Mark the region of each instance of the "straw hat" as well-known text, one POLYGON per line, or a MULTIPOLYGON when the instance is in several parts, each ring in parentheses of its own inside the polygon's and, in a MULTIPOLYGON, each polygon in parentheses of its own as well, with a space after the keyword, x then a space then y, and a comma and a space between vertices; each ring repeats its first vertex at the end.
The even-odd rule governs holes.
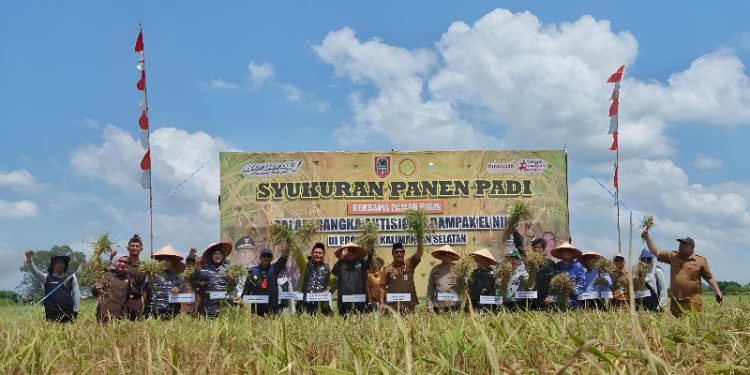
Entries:
POLYGON ((350 253, 353 253, 359 258, 365 257, 367 255, 367 251, 362 247, 360 245, 353 242, 349 242, 344 245, 335 251, 335 255, 337 258, 341 258, 341 254, 344 249, 348 249, 350 253))
POLYGON ((183 258, 173 247, 169 246, 164 247, 153 254, 153 258, 155 259, 158 257, 172 257, 176 258, 181 261, 183 258))
POLYGON ((209 261, 206 263, 210 263, 210 259, 207 259, 213 251, 220 248, 225 258, 231 254, 233 247, 231 243, 227 242, 218 242, 210 244, 202 253, 202 258, 204 258, 204 261, 209 261))
POLYGON ((460 254, 453 250, 451 246, 447 245, 445 245, 432 251, 431 254, 434 258, 439 259, 441 259, 443 256, 448 255, 456 259, 460 259, 460 254))
POLYGON ((602 258, 604 257, 600 254, 594 251, 590 251, 583 253, 580 258, 581 261, 585 260, 586 258, 593 257, 598 258, 602 258))
POLYGON ((475 257, 482 257, 487 259, 491 261, 493 265, 494 264, 497 264, 497 261, 490 251, 486 248, 485 248, 478 250, 469 254, 470 256, 475 257))
POLYGON ((560 255, 561 252, 567 250, 573 252, 574 256, 573 257, 577 259, 578 258, 582 256, 582 252, 576 248, 572 246, 569 242, 563 242, 563 243, 554 249, 552 250, 550 254, 554 257, 559 259, 563 259, 560 255))

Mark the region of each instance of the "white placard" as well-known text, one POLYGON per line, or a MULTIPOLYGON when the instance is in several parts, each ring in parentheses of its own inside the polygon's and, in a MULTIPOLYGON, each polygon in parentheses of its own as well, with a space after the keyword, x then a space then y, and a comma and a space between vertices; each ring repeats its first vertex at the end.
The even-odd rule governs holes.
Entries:
POLYGON ((307 293, 305 297, 305 301, 308 302, 322 302, 331 301, 331 293, 327 292, 321 292, 319 293, 307 293))
POLYGON ((303 298, 304 294, 300 292, 288 291, 283 291, 279 293, 279 300, 303 300, 303 298))
POLYGON ((178 294, 169 294, 169 297, 168 302, 171 303, 194 303, 195 301, 195 294, 193 293, 180 293, 178 294))
POLYGON ((460 297, 457 293, 447 292, 438 292, 437 295, 437 301, 455 302, 459 302, 460 301, 460 297))
POLYGON ((557 296, 552 295, 548 295, 545 299, 546 302, 551 303, 556 303, 557 301, 557 296))
POLYGON ((386 302, 392 303, 395 302, 410 302, 411 300, 411 294, 409 293, 387 293, 386 296, 386 302))
POLYGON ((342 303, 362 303, 366 302, 366 295, 364 294, 352 294, 350 295, 342 295, 342 303))
POLYGON ((635 291, 634 294, 634 298, 638 299, 639 298, 644 298, 651 297, 651 291, 647 289, 645 290, 635 291))
POLYGON ((246 304, 268 304, 269 302, 269 296, 267 295, 245 295, 243 298, 243 302, 246 304))
POLYGON ((613 292, 611 291, 602 291, 600 292, 599 293, 599 298, 609 299, 613 298, 613 292))
POLYGON ((499 305, 503 304, 503 296, 494 296, 480 295, 479 304, 482 305, 499 305))
POLYGON ((210 291, 209 293, 209 297, 211 300, 222 299, 226 299, 227 297, 227 292, 225 291, 210 291))
POLYGON ((517 291, 515 294, 515 299, 537 299, 538 297, 537 291, 517 291))
POLYGON ((579 301, 597 299, 599 298, 599 293, 595 292, 583 292, 578 295, 577 298, 579 301))

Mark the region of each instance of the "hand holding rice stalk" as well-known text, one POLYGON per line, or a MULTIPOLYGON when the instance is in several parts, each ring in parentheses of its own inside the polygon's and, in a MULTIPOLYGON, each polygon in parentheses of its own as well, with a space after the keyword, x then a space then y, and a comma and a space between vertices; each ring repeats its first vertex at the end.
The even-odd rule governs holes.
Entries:
POLYGON ((233 263, 227 267, 226 272, 228 278, 227 287, 227 292, 231 293, 235 292, 238 284, 242 276, 247 276, 248 270, 241 264, 237 263, 233 263))
POLYGON ((375 247, 378 242, 379 238, 379 227, 376 221, 370 221, 366 222, 362 222, 358 228, 361 232, 356 241, 360 245, 367 251, 368 255, 375 257, 375 247))
POLYGON ((605 275, 610 275, 610 278, 615 271, 615 267, 612 261, 604 257, 600 257, 594 264, 594 269, 598 271, 598 275, 596 279, 595 278, 595 283, 600 284, 605 284, 606 282, 605 275))
POLYGON ((149 260, 141 261, 139 264, 138 269, 147 276, 148 282, 153 285, 154 281, 154 276, 164 276, 164 267, 161 261, 150 259, 149 260))
POLYGON ((101 258, 102 254, 112 255, 113 251, 112 249, 114 245, 110 239, 109 234, 105 232, 93 243, 93 252, 88 262, 84 262, 80 267, 81 271, 78 276, 79 283, 82 287, 91 288, 97 283, 103 283, 104 281, 103 273, 107 266, 101 258))
POLYGON ((516 231, 521 221, 531 219, 531 211, 528 203, 522 200, 514 200, 511 204, 509 212, 509 218, 506 224, 506 229, 503 233, 501 240, 501 244, 505 244, 511 238, 512 233, 516 231))
POLYGON ((272 224, 270 231, 270 241, 276 244, 280 244, 290 251, 298 267, 300 275, 300 280, 304 280, 307 267, 307 258, 305 255, 303 247, 316 235, 319 229, 317 221, 311 220, 305 220, 296 232, 279 222, 272 224))
POLYGON ((497 295, 505 295, 508 289, 508 286, 512 277, 514 273, 514 270, 508 262, 503 261, 494 269, 493 274, 495 278, 496 285, 498 288, 497 295))
POLYGON ((415 235, 418 247, 423 247, 425 235, 432 235, 435 231, 434 223, 430 221, 425 211, 419 210, 407 209, 406 212, 407 228, 411 233, 415 235))
POLYGON ((188 285, 192 284, 195 280, 194 280, 196 272, 196 271, 195 267, 187 267, 182 273, 181 275, 186 285, 188 285))
POLYGON ((458 278, 463 279, 464 285, 468 285, 470 281, 471 276, 471 272, 473 271, 475 263, 472 257, 464 253, 458 261, 454 265, 454 271, 458 278))
POLYGON ((645 215, 641 221, 640 229, 641 228, 646 232, 650 232, 650 231, 655 225, 654 221, 654 217, 651 215, 645 215))
POLYGON ((538 271, 542 266, 546 260, 546 257, 541 253, 535 251, 531 251, 526 253, 524 258, 524 262, 526 269, 529 274, 529 277, 526 284, 526 288, 530 290, 535 290, 536 276, 538 271))
POLYGON ((574 283, 572 279, 565 272, 561 272, 556 275, 551 279, 549 287, 552 292, 557 295, 557 301, 558 307, 562 308, 566 308, 568 304, 568 301, 573 292, 574 287, 574 283))
POLYGON ((645 289, 645 279, 650 267, 649 265, 643 262, 639 261, 637 265, 634 268, 633 286, 636 291, 645 289))

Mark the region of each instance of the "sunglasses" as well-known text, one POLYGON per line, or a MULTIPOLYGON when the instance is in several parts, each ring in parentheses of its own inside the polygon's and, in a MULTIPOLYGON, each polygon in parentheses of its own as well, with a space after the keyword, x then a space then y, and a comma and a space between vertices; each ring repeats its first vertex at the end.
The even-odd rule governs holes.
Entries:
POLYGON ((273 256, 269 254, 263 254, 265 255, 261 255, 260 258, 272 258, 273 256))

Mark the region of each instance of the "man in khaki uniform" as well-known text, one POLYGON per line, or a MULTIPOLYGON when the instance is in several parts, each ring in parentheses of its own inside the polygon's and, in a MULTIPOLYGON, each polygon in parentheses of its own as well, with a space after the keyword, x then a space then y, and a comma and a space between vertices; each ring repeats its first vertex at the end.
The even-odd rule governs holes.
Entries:
POLYGON ((381 294, 381 306, 387 305, 401 313, 408 313, 415 310, 417 303, 417 298, 414 280, 414 273, 416 268, 421 261, 421 257, 423 253, 423 246, 418 245, 416 253, 408 259, 405 259, 405 251, 401 243, 395 243, 392 248, 393 262, 383 268, 381 272, 380 285, 383 292, 381 294), (388 293, 407 294, 411 295, 410 301, 406 302, 398 302, 386 303, 388 293))
POLYGON ((675 316, 681 316, 684 310, 701 311, 701 296, 700 292, 701 278, 705 279, 714 290, 717 303, 723 304, 723 295, 713 275, 705 258, 694 253, 695 243, 692 238, 677 239, 679 246, 678 251, 667 252, 658 250, 650 238, 648 231, 644 231, 641 236, 645 241, 650 252, 661 262, 670 264, 670 287, 669 291, 670 301, 670 311, 675 316))

